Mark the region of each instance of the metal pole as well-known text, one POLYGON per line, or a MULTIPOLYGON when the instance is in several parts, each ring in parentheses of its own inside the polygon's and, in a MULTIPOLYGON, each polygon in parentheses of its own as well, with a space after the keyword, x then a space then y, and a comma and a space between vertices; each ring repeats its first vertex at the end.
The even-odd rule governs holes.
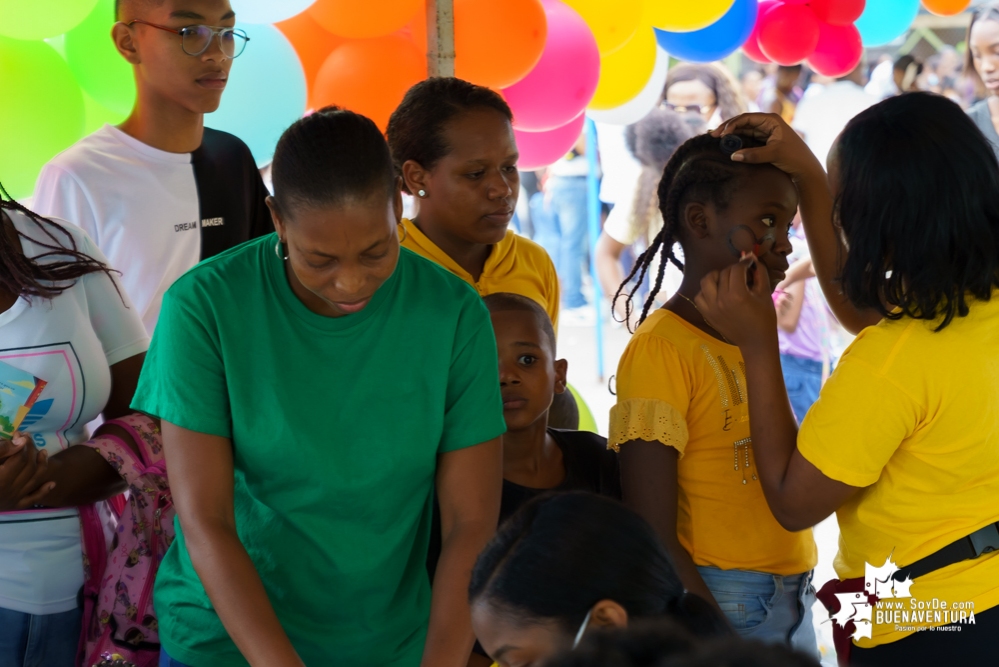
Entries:
POLYGON ((593 286, 594 300, 596 345, 598 382, 603 383, 605 375, 604 362, 603 322, 601 304, 602 296, 596 264, 595 250, 601 231, 601 206, 599 198, 599 182, 598 147, 595 123, 587 117, 585 125, 586 155, 588 164, 587 187, 587 201, 590 256, 590 270, 593 286))
POLYGON ((453 0, 426 0, 427 33, 427 68, 429 77, 453 77, 455 56, 454 43, 454 23, 453 0))

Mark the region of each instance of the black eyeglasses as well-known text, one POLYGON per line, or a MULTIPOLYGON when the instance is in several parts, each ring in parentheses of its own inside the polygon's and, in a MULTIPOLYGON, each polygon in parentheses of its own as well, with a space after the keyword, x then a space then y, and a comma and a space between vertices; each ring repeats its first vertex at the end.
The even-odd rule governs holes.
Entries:
POLYGON ((230 27, 222 27, 216 28, 204 25, 195 25, 177 29, 137 19, 126 23, 130 27, 137 22, 146 25, 182 36, 182 48, 187 55, 194 56, 202 55, 210 47, 212 39, 217 35, 220 48, 224 56, 231 59, 239 56, 244 51, 246 44, 250 39, 244 31, 230 27))

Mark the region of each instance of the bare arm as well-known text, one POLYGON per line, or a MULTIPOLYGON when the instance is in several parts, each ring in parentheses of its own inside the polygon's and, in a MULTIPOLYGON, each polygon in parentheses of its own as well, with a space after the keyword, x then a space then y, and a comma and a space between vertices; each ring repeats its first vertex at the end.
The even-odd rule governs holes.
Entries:
POLYGON ((232 447, 230 439, 194 432, 163 421, 162 432, 173 497, 192 563, 224 627, 252 667, 303 667, 303 663, 280 624, 254 565, 237 535, 234 514, 234 473, 232 447))
POLYGON ((468 599, 468 587, 472 569, 478 555, 495 532, 499 515, 502 484, 502 442, 498 438, 482 444, 442 454, 438 460, 437 491, 441 516, 442 548, 435 575, 429 628, 421 665, 428 667, 466 667, 474 642, 468 599))
POLYGON ((801 455, 797 448, 797 426, 788 398, 781 370, 774 309, 766 281, 754 281, 753 287, 747 287, 747 272, 755 259, 750 256, 719 272, 711 272, 701 282, 701 292, 695 299, 698 308, 713 327, 740 347, 745 362, 749 397, 750 426, 757 467, 765 497, 775 518, 787 531, 798 531, 811 527, 827 517, 861 489, 827 477, 801 455))
MULTIPOLYGON (((43 482, 55 482, 54 488, 43 497, 42 503, 51 507, 61 507, 87 505, 110 498, 127 490, 127 483, 104 458, 88 446, 74 446, 56 454, 50 459, 48 472, 43 482)), ((110 366, 112 383, 110 396, 103 412, 104 419, 109 420, 124 416, 133 412, 130 407, 146 353, 141 353, 110 366)), ((96 434, 109 433, 117 436, 138 454, 137 446, 123 429, 112 425, 99 428, 96 434)))
MULTIPOLYGON (((621 255, 626 246, 612 238, 605 232, 602 232, 598 240, 595 251, 595 259, 597 271, 603 292, 609 299, 613 300, 614 296, 624 281, 624 272, 620 262, 621 255)), ((619 301, 615 308, 618 319, 622 319, 624 315, 623 301, 619 301)))
POLYGON ((785 291, 787 302, 782 302, 778 305, 777 320, 778 327, 782 330, 788 333, 794 333, 797 328, 803 306, 805 291, 805 282, 799 281, 789 286, 785 291))
POLYGON ((702 597, 717 608, 717 603, 701 577, 690 555, 679 541, 677 533, 677 496, 678 492, 677 471, 678 453, 676 449, 658 442, 636 440, 621 444, 619 457, 623 499, 624 503, 650 523, 665 545, 685 589, 702 597))

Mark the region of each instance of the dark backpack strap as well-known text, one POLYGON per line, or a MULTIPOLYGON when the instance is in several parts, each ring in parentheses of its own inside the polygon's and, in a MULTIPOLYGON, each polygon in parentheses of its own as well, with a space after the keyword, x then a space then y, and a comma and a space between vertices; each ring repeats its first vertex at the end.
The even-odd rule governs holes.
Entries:
POLYGON ((977 558, 984 554, 999 550, 999 522, 986 526, 976 531, 901 569, 893 575, 894 579, 900 581, 906 578, 914 579, 956 563, 977 558))

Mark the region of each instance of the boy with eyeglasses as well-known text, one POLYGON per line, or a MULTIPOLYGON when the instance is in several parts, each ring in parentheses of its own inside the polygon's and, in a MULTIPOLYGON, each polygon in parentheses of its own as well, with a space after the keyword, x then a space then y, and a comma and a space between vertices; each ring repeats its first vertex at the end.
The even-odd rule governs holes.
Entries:
POLYGON ((130 116, 117 127, 106 125, 49 161, 38 178, 33 205, 40 214, 64 219, 85 229, 117 270, 122 271, 122 283, 151 335, 158 317, 163 294, 172 283, 196 263, 251 239, 274 231, 265 200, 268 194, 249 149, 238 137, 204 127, 204 114, 218 109, 234 58, 240 55, 249 41, 244 32, 234 27, 236 17, 228 0, 118 0, 111 35, 120 54, 133 65, 138 96, 130 116))

